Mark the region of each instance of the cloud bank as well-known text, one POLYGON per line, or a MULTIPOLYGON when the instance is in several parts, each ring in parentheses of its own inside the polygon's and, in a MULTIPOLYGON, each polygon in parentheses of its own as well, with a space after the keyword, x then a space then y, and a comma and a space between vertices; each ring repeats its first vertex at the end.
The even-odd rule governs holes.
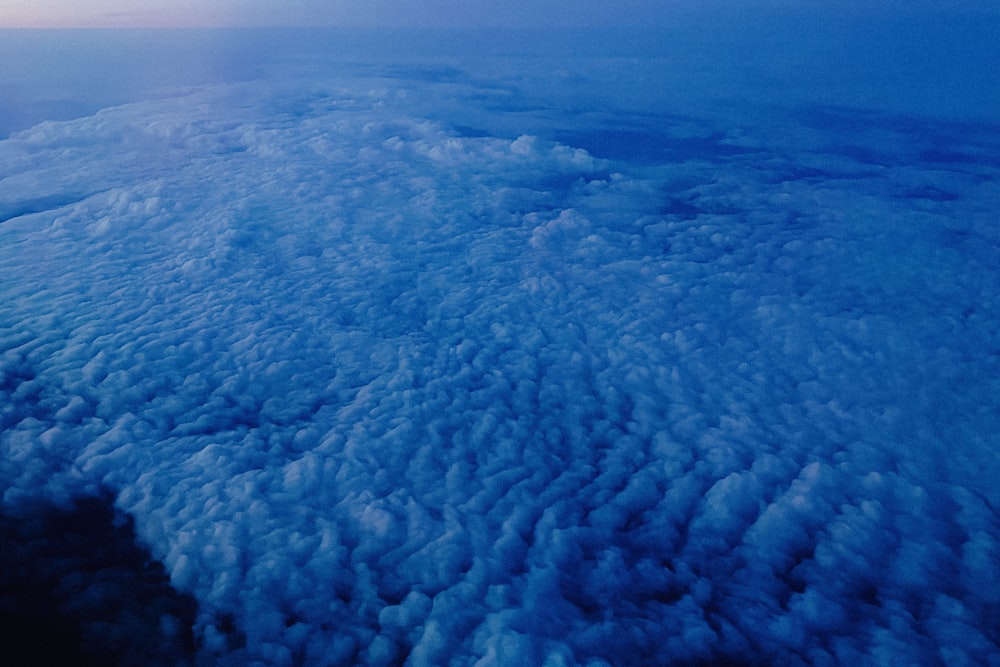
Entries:
POLYGON ((658 144, 634 161, 608 147, 601 116, 559 116, 565 142, 537 133, 481 131, 444 120, 464 115, 490 125, 517 114, 506 92, 426 75, 415 86, 397 71, 368 76, 281 78, 198 87, 69 121, 42 123, 0 142, 0 476, 4 508, 13 513, 40 498, 59 504, 109 487, 177 588, 199 600, 195 630, 204 664, 516 665, 681 664, 992 664, 997 661, 1000 582, 996 446, 1000 365, 996 347, 999 189, 990 128, 927 123, 844 109, 798 110, 799 126, 725 126, 710 118, 627 116, 658 144))

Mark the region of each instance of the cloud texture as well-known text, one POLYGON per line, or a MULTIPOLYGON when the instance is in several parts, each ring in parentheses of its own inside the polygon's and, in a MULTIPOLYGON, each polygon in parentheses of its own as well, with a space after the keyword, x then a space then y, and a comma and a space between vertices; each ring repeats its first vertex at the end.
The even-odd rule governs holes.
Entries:
POLYGON ((622 116, 655 146, 632 162, 608 147, 603 115, 561 115, 554 127, 575 142, 494 129, 514 112, 508 92, 430 76, 425 68, 416 84, 401 73, 273 79, 195 88, 16 133, 0 144, 0 483, 9 511, 41 497, 59 502, 109 486, 177 587, 200 602, 196 630, 205 664, 597 665, 602 664, 999 664, 1000 552, 998 517, 1000 356, 997 349, 1000 181, 990 127, 928 123, 845 109, 795 110, 798 126, 722 125, 711 118, 622 116), (464 115, 489 131, 447 121, 464 115))

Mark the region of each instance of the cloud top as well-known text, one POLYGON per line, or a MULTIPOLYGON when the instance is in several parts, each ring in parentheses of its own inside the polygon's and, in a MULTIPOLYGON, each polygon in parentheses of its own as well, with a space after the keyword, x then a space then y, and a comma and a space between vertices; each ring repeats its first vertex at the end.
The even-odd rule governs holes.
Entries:
MULTIPOLYGON (((465 109, 496 122, 479 104, 499 93, 446 80, 419 88, 452 106, 431 117, 392 76, 311 77, 198 88, 16 133, 0 144, 0 389, 3 504, 13 511, 41 496, 57 503, 108 486, 178 587, 199 599, 197 629, 205 659, 224 664, 640 664, 727 661, 792 665, 879 662, 986 664, 998 649, 991 623, 1000 602, 995 454, 997 367, 991 323, 997 320, 994 164, 976 154, 977 136, 945 133, 950 159, 923 151, 943 137, 871 117, 863 147, 842 142, 849 113, 802 121, 795 141, 770 135, 773 126, 727 127, 707 118, 687 118, 664 131, 665 158, 633 162, 607 158, 535 133, 474 131, 445 122, 465 109)), ((590 121, 561 116, 580 137, 590 121)))

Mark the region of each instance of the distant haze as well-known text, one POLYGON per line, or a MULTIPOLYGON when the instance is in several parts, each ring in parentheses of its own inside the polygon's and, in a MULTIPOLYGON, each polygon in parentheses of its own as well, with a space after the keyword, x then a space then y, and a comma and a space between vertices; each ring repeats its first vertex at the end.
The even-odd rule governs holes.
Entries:
POLYGON ((96 0, 85 5, 69 0, 54 0, 43 3, 27 0, 12 0, 6 3, 0 21, 1 27, 164 27, 285 26, 525 26, 629 24, 646 24, 680 3, 660 2, 653 0, 626 0, 614 3, 586 0, 571 3, 564 0, 550 0, 538 2, 500 2, 444 0, 346 0, 338 2, 325 2, 318 0, 296 0, 280 4, 255 0, 217 0, 210 2, 164 2, 160 0, 96 0))
POLYGON ((336 2, 317 0, 293 0, 279 4, 257 0, 213 0, 204 2, 152 0, 94 0, 85 4, 68 0, 7 0, 0 15, 0 28, 158 27, 377 26, 518 27, 580 26, 652 26, 692 12, 727 13, 758 8, 775 8, 784 11, 819 7, 840 13, 859 10, 887 15, 925 10, 951 13, 969 11, 997 14, 997 4, 983 0, 968 0, 942 4, 920 1, 903 3, 895 0, 879 3, 875 8, 854 0, 844 0, 816 3, 799 0, 759 0, 724 2, 717 0, 695 3, 672 0, 621 0, 614 2, 595 0, 554 0, 498 2, 483 0, 343 0, 336 2))

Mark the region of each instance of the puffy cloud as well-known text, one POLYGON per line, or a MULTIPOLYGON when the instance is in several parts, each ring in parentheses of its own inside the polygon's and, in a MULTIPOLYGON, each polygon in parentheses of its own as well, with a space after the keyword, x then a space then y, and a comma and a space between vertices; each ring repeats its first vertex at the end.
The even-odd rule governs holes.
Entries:
MULTIPOLYGON (((914 662, 984 663, 996 652, 997 504, 991 437, 996 430, 997 363, 992 337, 999 304, 992 288, 996 259, 994 164, 969 154, 944 169, 939 161, 877 166, 829 147, 841 129, 803 126, 813 143, 767 148, 768 124, 725 133, 710 119, 684 119, 671 160, 609 161, 540 133, 470 133, 416 111, 391 81, 317 76, 197 88, 19 132, 0 144, 0 291, 0 442, 4 506, 13 510, 42 496, 56 503, 109 486, 178 587, 200 602, 196 628, 205 658, 224 664, 395 664, 641 664, 656 661, 827 664, 905 657, 914 662), (722 144, 742 132, 752 150, 693 149, 680 134, 722 144)), ((456 94, 444 117, 482 111, 483 91, 421 80, 435 101, 456 94)))

